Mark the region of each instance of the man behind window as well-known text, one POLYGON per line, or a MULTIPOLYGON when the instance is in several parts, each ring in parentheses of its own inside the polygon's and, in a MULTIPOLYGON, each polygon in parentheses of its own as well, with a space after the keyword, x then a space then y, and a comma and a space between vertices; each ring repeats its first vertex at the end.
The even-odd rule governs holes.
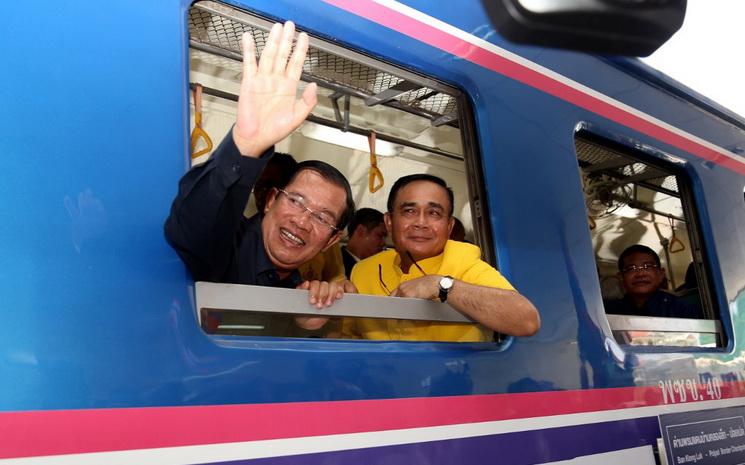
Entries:
MULTIPOLYGON (((308 161, 298 164, 294 175, 284 189, 272 188, 267 195, 263 213, 246 220, 243 211, 252 188, 273 153, 273 145, 287 136, 303 122, 317 101, 315 83, 308 84, 299 100, 296 95, 309 38, 303 33, 299 35, 295 49, 291 55, 294 24, 274 24, 258 62, 255 58, 254 44, 250 33, 243 34, 243 72, 235 126, 207 162, 191 169, 180 181, 179 191, 165 225, 167 239, 179 254, 196 280, 261 285, 309 290, 309 303, 319 308, 328 307, 346 292, 355 291, 350 282, 301 281, 297 268, 337 242, 354 209, 350 187, 344 176, 328 164, 318 161, 308 161)), ((318 329, 326 318, 296 317, 296 322, 305 329, 318 329)))
POLYGON ((393 185, 388 199, 385 223, 396 249, 385 251, 361 261, 354 267, 351 278, 360 293, 439 300, 481 324, 466 324, 365 318, 344 320, 344 337, 389 340, 468 341, 492 341, 492 331, 515 336, 528 336, 536 333, 540 325, 538 312, 529 300, 518 293, 498 271, 480 259, 481 253, 477 246, 447 239, 453 227, 453 193, 441 178, 425 174, 416 174, 401 178, 393 185))
POLYGON ((372 208, 360 208, 355 214, 348 226, 348 233, 349 237, 347 245, 341 248, 346 276, 350 277, 354 265, 359 261, 382 251, 385 245, 385 240, 387 236, 387 231, 384 222, 384 216, 382 212, 372 208))
POLYGON ((699 312, 694 308, 690 307, 671 294, 661 290, 666 278, 665 269, 661 267, 661 262, 657 253, 647 246, 636 244, 624 249, 618 260, 619 276, 624 292, 624 298, 606 301, 606 312, 610 314, 662 317, 701 318, 699 312))

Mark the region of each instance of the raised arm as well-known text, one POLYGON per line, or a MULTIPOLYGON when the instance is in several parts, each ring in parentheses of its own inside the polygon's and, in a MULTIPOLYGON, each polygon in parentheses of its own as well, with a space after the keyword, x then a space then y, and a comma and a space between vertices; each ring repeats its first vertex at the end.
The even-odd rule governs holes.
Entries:
POLYGON ((307 34, 300 34, 294 52, 290 55, 295 27, 290 21, 284 25, 275 24, 270 33, 266 45, 257 64, 252 36, 248 32, 243 35, 243 70, 236 121, 231 134, 223 140, 207 163, 193 168, 183 177, 179 185, 179 191, 165 225, 166 237, 187 265, 194 278, 213 281, 221 280, 226 269, 230 264, 241 236, 235 233, 244 225, 243 211, 253 186, 264 168, 273 145, 283 139, 299 126, 316 103, 316 84, 307 86, 301 99, 295 98, 308 45, 307 34))
MULTIPOLYGON (((515 336, 530 336, 536 333, 540 327, 540 318, 537 310, 529 300, 515 291, 483 286, 472 284, 456 279, 447 297, 447 303, 453 308, 494 331, 504 334, 515 336)), ((428 275, 403 283, 391 293, 392 296, 434 299, 438 297, 439 291, 439 282, 442 276, 436 275, 428 275)))

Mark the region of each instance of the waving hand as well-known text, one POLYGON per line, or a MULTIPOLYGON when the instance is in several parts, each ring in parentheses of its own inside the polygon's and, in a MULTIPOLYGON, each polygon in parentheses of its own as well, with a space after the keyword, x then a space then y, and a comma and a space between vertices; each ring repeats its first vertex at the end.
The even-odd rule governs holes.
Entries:
POLYGON ((294 51, 290 55, 295 28, 293 22, 287 22, 284 26, 278 23, 273 26, 257 65, 255 57, 255 46, 251 33, 243 33, 243 75, 240 90, 236 123, 233 129, 233 138, 240 152, 245 156, 258 157, 267 149, 287 136, 303 122, 317 102, 316 87, 315 83, 309 84, 304 90, 301 98, 297 99, 296 94, 308 45, 308 36, 304 33, 299 34, 294 51))

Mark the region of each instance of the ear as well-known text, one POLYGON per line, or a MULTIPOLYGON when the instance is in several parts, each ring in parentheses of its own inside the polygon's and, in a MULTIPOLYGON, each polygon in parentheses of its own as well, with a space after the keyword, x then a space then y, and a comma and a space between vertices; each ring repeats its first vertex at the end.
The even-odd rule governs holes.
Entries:
POLYGON ((324 252, 334 245, 338 243, 340 240, 342 235, 342 231, 338 231, 332 235, 329 239, 324 247, 323 246, 322 252, 324 252))
POLYGON ((387 233, 389 236, 392 235, 392 222, 390 212, 386 212, 384 215, 384 221, 387 233))
POLYGON ((266 214, 271 208, 277 197, 278 190, 275 188, 271 188, 268 193, 266 199, 265 207, 263 213, 266 214))

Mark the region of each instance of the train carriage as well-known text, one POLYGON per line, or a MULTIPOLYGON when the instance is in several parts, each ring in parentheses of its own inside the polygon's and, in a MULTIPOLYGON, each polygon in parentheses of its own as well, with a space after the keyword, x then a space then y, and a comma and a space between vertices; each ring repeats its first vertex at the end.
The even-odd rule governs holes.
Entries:
MULTIPOLYGON (((745 210, 743 206, 745 127, 744 119, 636 60, 510 43, 494 30, 480 2, 356 0, 188 2, 178 1, 115 0, 101 4, 77 1, 10 3, 0 40, 6 58, 0 94, 4 97, 2 150, 6 155, 0 205, 4 217, 1 292, 6 316, 0 334, 0 464, 383 463, 663 463, 667 454, 682 463, 739 463, 745 453, 745 392, 741 310, 745 302, 745 210), (323 158, 349 178, 357 205, 384 209, 389 187, 399 175, 425 171, 445 178, 456 192, 456 214, 465 224, 468 239, 539 309, 543 326, 534 337, 496 337, 492 343, 462 343, 348 340, 271 334, 256 315, 309 313, 298 292, 194 281, 163 236, 163 225, 181 175, 211 155, 190 156, 223 138, 233 124, 240 76, 240 33, 251 31, 260 49, 271 23, 287 19, 312 36, 302 80, 319 84, 319 104, 305 125, 276 148, 302 159, 323 158), (701 309, 700 319, 607 315, 603 301, 614 294, 615 259, 625 246, 638 242, 653 246, 663 258, 671 293, 683 282, 687 267, 694 269, 695 292, 681 292, 701 309), (206 325, 206 315, 219 315, 222 325, 206 325), (197 119, 204 134, 190 144, 197 119)), ((437 304, 348 294, 328 311, 330 315, 463 321, 437 304)))

